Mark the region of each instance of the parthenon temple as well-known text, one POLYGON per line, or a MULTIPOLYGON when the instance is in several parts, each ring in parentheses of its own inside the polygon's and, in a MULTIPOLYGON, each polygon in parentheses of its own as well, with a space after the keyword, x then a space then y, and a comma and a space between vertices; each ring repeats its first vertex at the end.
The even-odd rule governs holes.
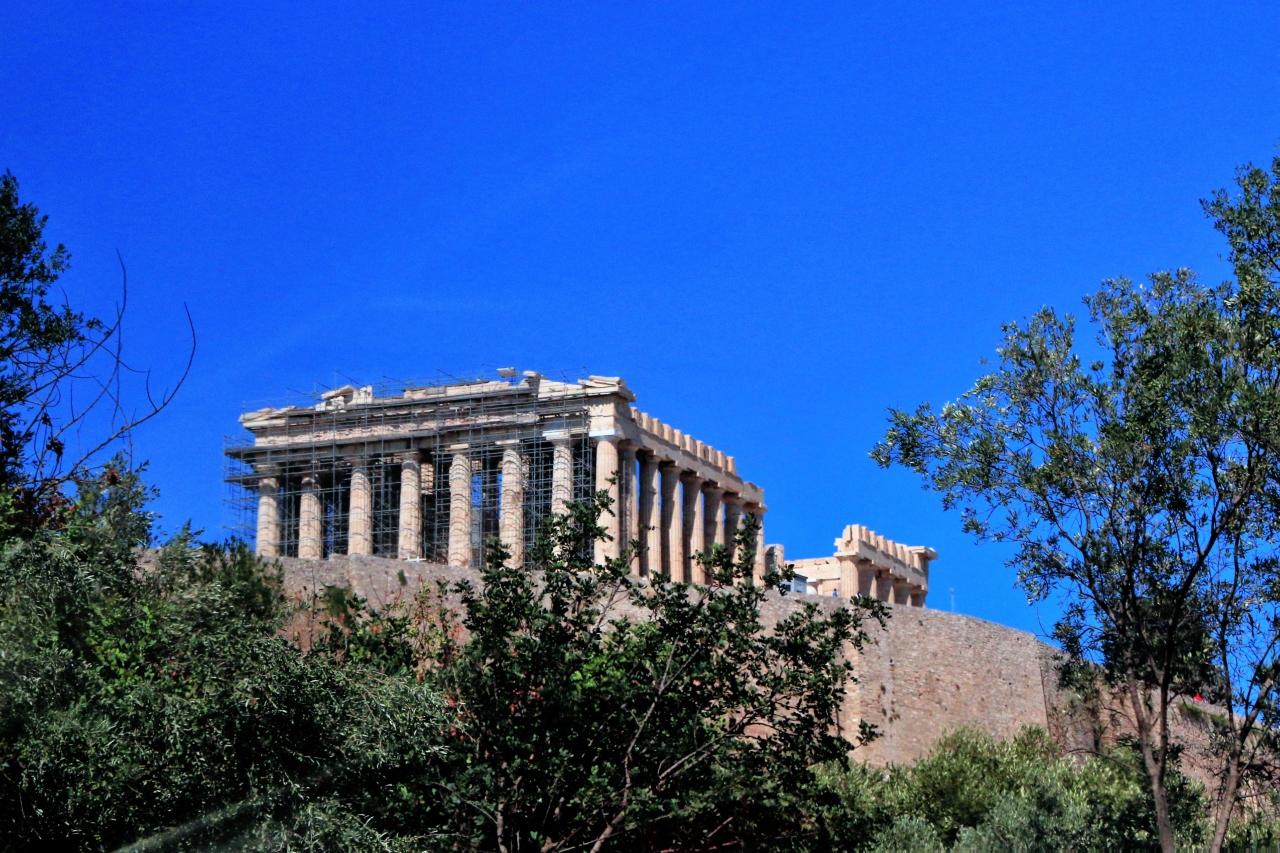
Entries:
MULTIPOLYGON (((230 479, 256 494, 256 548, 260 555, 319 559, 335 553, 421 559, 463 567, 483 562, 486 545, 496 538, 519 565, 543 518, 602 489, 613 499, 614 511, 601 517, 609 537, 595 546, 598 560, 620 557, 625 543, 640 541, 631 558, 632 571, 640 576, 661 573, 678 580, 699 581, 693 556, 717 543, 729 546, 746 513, 764 520, 764 491, 739 476, 734 458, 634 408, 635 396, 620 378, 592 376, 574 383, 554 381, 529 370, 517 378, 507 369, 502 379, 408 388, 394 396, 375 396, 372 387, 343 387, 324 393, 316 406, 260 409, 240 417, 253 441, 228 447, 228 455, 239 464, 230 479)), ((758 574, 763 574, 763 547, 758 547, 758 574)))
MULTIPOLYGON (((753 575, 758 583, 765 573, 764 517, 767 509, 762 488, 740 477, 736 459, 635 408, 635 395, 620 377, 590 376, 575 382, 554 380, 532 371, 501 370, 497 380, 455 380, 379 393, 371 386, 345 386, 319 394, 318 403, 257 409, 239 417, 250 436, 228 444, 229 480, 240 496, 260 556, 320 559, 339 554, 398 558, 465 567, 480 565, 493 542, 500 543, 515 564, 522 564, 544 518, 604 490, 612 499, 613 511, 600 517, 608 537, 594 545, 596 561, 627 557, 632 574, 705 582, 697 556, 717 544, 733 549, 737 531, 748 514, 760 521, 753 575)), ((853 538, 834 557, 797 563, 823 594, 871 594, 890 602, 924 606, 930 551, 853 538), (867 565, 875 565, 891 581, 861 581, 867 565)))

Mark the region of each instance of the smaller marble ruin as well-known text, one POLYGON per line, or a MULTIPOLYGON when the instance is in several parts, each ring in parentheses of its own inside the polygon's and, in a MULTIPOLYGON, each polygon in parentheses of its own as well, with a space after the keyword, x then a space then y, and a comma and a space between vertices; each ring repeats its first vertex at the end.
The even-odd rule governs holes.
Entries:
POLYGON ((888 539, 861 525, 848 525, 835 541, 835 553, 829 557, 792 560, 797 574, 803 576, 818 595, 848 597, 865 595, 887 603, 920 607, 924 606, 928 590, 929 564, 937 558, 937 552, 927 546, 908 546, 888 539))

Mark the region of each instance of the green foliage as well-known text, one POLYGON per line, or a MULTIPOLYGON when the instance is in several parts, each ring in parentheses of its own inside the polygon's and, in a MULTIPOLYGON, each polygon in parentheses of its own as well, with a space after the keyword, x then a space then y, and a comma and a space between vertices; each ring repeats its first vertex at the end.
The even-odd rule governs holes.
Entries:
POLYGON ((150 371, 127 363, 121 337, 128 280, 121 260, 120 300, 109 324, 49 299, 51 288, 68 267, 69 253, 61 243, 51 248, 43 235, 47 220, 34 205, 19 198, 17 180, 7 172, 0 176, 0 539, 60 524, 75 483, 99 471, 103 458, 135 428, 167 407, 189 374, 195 352, 195 331, 188 313, 191 344, 182 373, 168 390, 158 391, 150 371))
POLYGON ((1215 191, 1202 205, 1217 229, 1226 237, 1231 248, 1231 258, 1242 281, 1256 276, 1271 277, 1280 272, 1280 157, 1275 157, 1268 168, 1249 165, 1238 170, 1235 196, 1226 190, 1215 191))
POLYGON ((326 798, 302 802, 286 819, 269 818, 249 825, 237 834, 226 836, 224 849, 260 851, 384 851, 388 853, 417 853, 425 849, 442 849, 448 846, 442 838, 401 836, 377 829, 374 820, 368 816, 354 812, 340 800, 326 798))
POLYGON ((766 589, 751 585, 753 524, 738 537, 736 558, 720 547, 707 557, 714 581, 709 588, 628 578, 625 558, 597 567, 587 559, 605 497, 552 521, 531 555, 537 571, 510 568, 499 550, 476 587, 463 583, 449 600, 428 587, 411 606, 380 614, 346 589, 327 589, 307 654, 282 637, 292 611, 282 595, 280 571, 255 559, 242 544, 200 545, 187 530, 159 551, 147 552, 152 521, 143 508, 149 494, 136 475, 115 465, 84 483, 60 525, 6 541, 0 553, 0 823, 1 849, 109 847, 137 839, 155 850, 218 844, 248 849, 420 849, 424 846, 569 848, 607 839, 611 848, 761 843, 807 850, 812 843, 813 764, 843 759, 854 743, 832 729, 850 672, 841 652, 864 642, 863 618, 884 618, 883 608, 867 601, 859 609, 800 607, 767 626, 760 615, 766 589))
POLYGON ((416 672, 416 660, 413 639, 418 630, 412 624, 411 615, 403 607, 379 611, 370 607, 367 601, 346 588, 331 586, 325 588, 321 597, 324 620, 311 645, 311 652, 371 667, 390 676, 416 672))
MULTIPOLYGON (((964 528, 977 537, 1016 546, 1010 563, 1032 601, 1059 592, 1067 605, 1054 633, 1081 673, 1081 663, 1124 693, 1159 810, 1165 812, 1161 781, 1179 746, 1171 742, 1167 715, 1177 696, 1198 693, 1241 712, 1228 717, 1228 735, 1219 740, 1225 779, 1238 780, 1260 766, 1244 760, 1255 726, 1269 731, 1280 724, 1280 441, 1280 196, 1279 157, 1270 170, 1242 169, 1236 198, 1222 190, 1204 205, 1231 245, 1237 280, 1206 286, 1187 270, 1154 274, 1144 283, 1113 279, 1085 301, 1096 336, 1093 346, 1077 344, 1075 318, 1044 307, 1024 323, 1006 325, 995 368, 951 404, 891 412, 889 430, 871 455, 883 465, 900 464, 918 473, 948 508, 960 509, 964 528)), ((1218 841, 1234 805, 1234 780, 1218 805, 1218 841)), ((1164 816, 1166 848, 1174 842, 1164 816)))
MULTIPOLYGON (((548 524, 531 555, 535 572, 509 567, 500 552, 488 560, 480 588, 463 582, 457 589, 468 640, 461 644, 447 639, 431 681, 438 684, 459 715, 439 794, 443 820, 461 844, 483 848, 559 850, 605 844, 627 848, 682 848, 712 846, 807 846, 799 812, 816 763, 841 758, 856 744, 832 729, 851 672, 840 651, 864 643, 863 619, 883 616, 873 604, 824 612, 810 604, 766 627, 759 612, 767 589, 751 585, 755 521, 748 523, 736 539, 736 558, 719 546, 705 559, 714 581, 705 589, 654 577, 642 584, 627 576, 626 557, 595 566, 585 556, 600 533, 598 515, 610 510, 604 493, 548 524)), ((770 588, 785 584, 777 573, 767 580, 770 588)))
MULTIPOLYGON (((553 520, 532 554, 539 571, 513 570, 498 554, 483 572, 483 586, 460 585, 451 599, 428 587, 410 607, 380 615, 347 590, 331 589, 309 655, 281 637, 289 617, 278 568, 262 564, 239 543, 200 546, 186 530, 157 553, 138 550, 150 537, 145 491, 134 474, 117 473, 88 483, 60 529, 5 542, 0 554, 0 849, 101 848, 141 839, 143 849, 346 849, 527 848, 685 849, 717 846, 778 849, 957 850, 1105 849, 1154 846, 1154 808, 1137 752, 1127 747, 1081 764, 1062 758, 1045 733, 1032 730, 1005 744, 968 730, 954 733, 916 766, 880 770, 848 762, 849 741, 831 729, 850 671, 840 651, 864 643, 863 620, 884 618, 883 609, 864 601, 857 609, 799 606, 772 624, 760 615, 766 589, 752 586, 751 524, 739 538, 737 558, 721 547, 708 557, 714 583, 708 588, 629 578, 625 558, 595 567, 583 557, 605 498, 553 520)), ((1190 846, 1203 841, 1204 794, 1171 768, 1165 783, 1179 840, 1190 846)), ((1232 845, 1272 844, 1276 824, 1255 819, 1232 826, 1232 845)), ((768 583, 786 588, 784 573, 768 583)))
MULTIPOLYGON (((822 813, 833 846, 839 849, 996 850, 1061 850, 1148 849, 1158 846, 1154 806, 1140 758, 1132 749, 1120 748, 1102 757, 1077 762, 1060 756, 1057 746, 1042 729, 1027 729, 1011 741, 999 742, 980 732, 960 729, 939 741, 928 756, 915 765, 881 770, 865 767, 825 768, 821 784, 836 796, 839 805, 822 813)), ((1168 779, 1176 829, 1182 844, 1196 845, 1205 831, 1203 790, 1173 770, 1168 779)))
POLYGON ((942 853, 945 849, 933 825, 923 816, 916 814, 900 815, 889 825, 875 836, 873 843, 868 849, 874 853, 942 853))
POLYGON ((1271 803, 1270 813, 1261 810, 1248 813, 1232 823, 1226 837, 1226 849, 1240 851, 1272 851, 1280 849, 1280 818, 1276 817, 1275 803, 1271 803))
POLYGON ((5 849, 38 849, 56 845, 98 849, 191 823, 190 838, 214 839, 245 825, 279 825, 286 834, 323 803, 337 803, 346 815, 371 815, 397 807, 397 778, 433 761, 435 750, 421 733, 440 724, 440 707, 432 692, 412 679, 389 677, 373 668, 348 665, 326 655, 305 656, 278 634, 287 615, 276 572, 255 559, 242 544, 198 545, 185 533, 161 551, 153 564, 139 565, 137 547, 149 538, 149 520, 138 504, 145 493, 133 475, 115 471, 84 488, 65 528, 6 541, 0 549, 0 835, 5 849))
POLYGON ((0 487, 7 493, 5 506, 0 508, 0 534, 6 526, 29 527, 42 521, 58 504, 51 495, 39 493, 39 484, 31 481, 31 467, 41 456, 61 457, 64 451, 60 430, 54 429, 46 395, 49 382, 70 367, 77 368, 75 349, 103 330, 100 322, 48 301, 49 288, 67 268, 70 253, 60 244, 50 249, 42 234, 47 220, 33 205, 19 200, 17 179, 8 172, 0 176, 0 487))

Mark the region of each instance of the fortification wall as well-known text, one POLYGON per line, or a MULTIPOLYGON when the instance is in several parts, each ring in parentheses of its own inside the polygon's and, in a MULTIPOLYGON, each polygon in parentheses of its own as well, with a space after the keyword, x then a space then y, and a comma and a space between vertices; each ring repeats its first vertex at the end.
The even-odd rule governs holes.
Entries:
POLYGON ((860 682, 850 691, 851 714, 876 726, 882 735, 865 749, 864 759, 876 763, 909 762, 923 756, 940 737, 959 726, 977 727, 1003 740, 1028 725, 1047 727, 1049 716, 1043 682, 1041 644, 1033 636, 975 618, 925 609, 900 606, 891 609, 892 615, 885 628, 873 631, 873 640, 852 660, 860 682))
MULTIPOLYGON (((870 643, 850 656, 859 682, 850 686, 839 724, 851 736, 862 719, 875 725, 881 736, 856 752, 860 759, 877 764, 910 763, 924 756, 943 735, 961 726, 976 728, 1004 740, 1028 725, 1045 727, 1067 752, 1091 752, 1128 727, 1111 710, 1083 704, 1079 697, 1059 687, 1054 650, 1028 634, 972 617, 912 606, 893 606, 886 627, 872 626, 870 643)), ((321 561, 282 558, 287 595, 305 602, 329 585, 346 586, 380 609, 413 594, 425 583, 479 578, 474 570, 370 557, 337 556, 321 561)), ((1190 745, 1186 769, 1208 782, 1210 766, 1201 760, 1204 724, 1185 714, 1174 714, 1179 739, 1190 745)), ((840 598, 772 594, 765 602, 762 614, 767 624, 794 610, 797 601, 811 601, 828 610, 843 605, 840 598)))

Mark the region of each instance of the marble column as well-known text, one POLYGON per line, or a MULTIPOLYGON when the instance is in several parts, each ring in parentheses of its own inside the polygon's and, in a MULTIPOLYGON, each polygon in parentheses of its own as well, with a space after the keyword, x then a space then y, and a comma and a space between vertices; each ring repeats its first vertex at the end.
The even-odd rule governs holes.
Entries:
POLYGON ((316 473, 303 474, 299 517, 298 557, 302 559, 320 559, 322 555, 323 521, 319 479, 316 473))
POLYGON ((911 591, 913 586, 909 581, 901 580, 896 580, 893 584, 893 603, 896 605, 908 605, 910 602, 911 591))
POLYGON ((702 492, 703 479, 692 474, 686 474, 683 478, 684 497, 683 504, 684 517, 683 519, 685 550, 685 575, 691 582, 702 583, 708 582, 704 569, 698 559, 706 550, 705 527, 705 508, 702 492))
POLYGON ((764 524, 764 509, 760 504, 752 503, 744 506, 745 512, 756 520, 757 526, 753 572, 753 577, 756 584, 763 584, 766 572, 766 544, 764 524))
POLYGON ((595 542, 595 559, 598 564, 620 557, 622 545, 622 532, 621 517, 625 511, 621 505, 618 437, 610 435, 600 437, 596 440, 595 485, 596 492, 605 491, 611 500, 610 508, 600 517, 600 525, 605 531, 607 538, 595 542))
POLYGON ((471 532, 472 514, 472 468, 466 445, 454 445, 449 448, 452 452, 449 473, 449 528, 447 554, 449 566, 469 567, 472 559, 471 532))
POLYGON ((889 603, 893 600, 893 576, 886 570, 878 570, 875 585, 875 598, 882 602, 889 603))
POLYGON ((838 583, 838 593, 841 598, 852 599, 858 595, 859 573, 856 563, 842 558, 838 564, 840 571, 838 583))
POLYGON ((349 460, 351 471, 349 493, 347 551, 349 555, 367 556, 372 554, 372 495, 366 458, 362 457, 354 457, 349 460))
POLYGON ((263 557, 272 558, 280 556, 280 539, 278 498, 279 482, 276 477, 268 476, 258 480, 258 504, 256 534, 256 554, 263 557))
POLYGON ((877 571, 874 565, 870 560, 863 559, 856 562, 857 582, 857 594, 868 597, 874 597, 876 593, 876 581, 877 571))
POLYGON ((640 557, 640 573, 645 576, 654 576, 662 573, 662 550, 658 479, 658 462, 652 452, 644 451, 639 458, 638 508, 636 537, 642 542, 640 557))
POLYGON ((639 528, 639 498, 636 471, 638 454, 635 446, 630 444, 620 446, 620 481, 623 495, 622 506, 624 510, 621 521, 623 546, 630 549, 628 563, 631 575, 640 575, 640 550, 634 546, 637 540, 642 540, 643 535, 639 528))
POLYGON ((510 565, 519 566, 524 562, 524 490, 523 461, 519 441, 499 442, 503 448, 501 461, 502 481, 499 527, 499 537, 501 544, 510 552, 510 565))
POLYGON ((723 501, 724 489, 711 485, 703 487, 705 504, 705 542, 708 549, 717 544, 724 545, 724 508, 723 501))
POLYGON ((743 508, 741 498, 735 494, 725 494, 722 499, 724 522, 723 538, 725 546, 732 554, 736 553, 736 537, 743 514, 743 508))
POLYGON ((665 461, 660 464, 661 513, 660 550, 661 557, 658 563, 669 578, 676 581, 691 581, 686 571, 684 532, 684 511, 678 490, 680 470, 674 463, 665 461))
POLYGON ((418 452, 411 452, 401 457, 401 470, 398 533, 398 555, 400 559, 413 559, 421 557, 421 483, 420 458, 418 452))
POLYGON ((776 571, 781 570, 786 563, 785 549, 782 544, 776 543, 772 545, 766 545, 764 550, 766 571, 770 569, 776 571))
POLYGON ((567 434, 554 436, 549 439, 553 446, 551 500, 551 513, 562 514, 567 511, 567 506, 573 499, 573 458, 571 438, 567 434))

